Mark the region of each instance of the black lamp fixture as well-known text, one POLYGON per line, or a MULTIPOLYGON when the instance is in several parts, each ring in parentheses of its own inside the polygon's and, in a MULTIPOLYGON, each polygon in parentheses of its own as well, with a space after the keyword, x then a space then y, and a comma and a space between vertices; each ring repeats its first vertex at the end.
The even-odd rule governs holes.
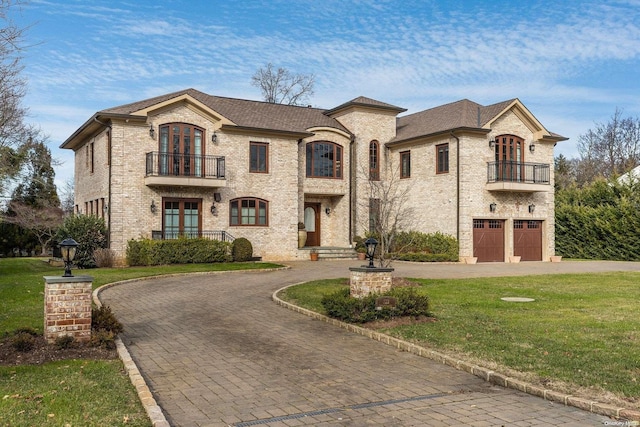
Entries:
POLYGON ((534 213, 535 209, 535 205, 534 204, 530 204, 528 207, 529 213, 534 213))
POLYGON ((535 144, 533 142, 529 145, 529 149, 531 153, 535 152, 535 144))
POLYGON ((496 210, 497 204, 495 202, 491 202, 493 203, 490 203, 489 208, 491 213, 494 213, 496 210))
POLYGON ((73 261, 75 257, 78 244, 75 240, 69 237, 63 240, 59 245, 65 266, 65 274, 61 277, 74 277, 71 273, 71 266, 73 261))
POLYGON ((494 148, 496 143, 495 138, 494 140, 493 138, 489 140, 489 146, 492 150, 494 148))
POLYGON ((376 248, 377 244, 378 246, 378 241, 372 237, 367 238, 364 243, 366 250, 366 256, 369 260, 369 263, 368 268, 374 268, 374 256, 376 248))
POLYGON ((155 137, 155 132, 154 128, 152 124, 150 124, 149 130, 149 134, 152 139, 156 138, 155 137))
POLYGON ((210 211, 212 215, 216 215, 217 213, 217 209, 214 202, 213 204, 212 202, 211 208, 210 206, 210 211))
POLYGON ((214 200, 210 208, 210 211, 212 215, 217 215, 217 208, 215 205, 215 203, 219 203, 221 200, 221 193, 217 192, 213 194, 213 198, 214 200))
POLYGON ((153 199, 150 206, 150 210, 152 214, 155 214, 157 210, 157 205, 156 207, 155 203, 153 199))
POLYGON ((218 140, 218 137, 214 130, 211 138, 212 142, 212 143, 216 144, 218 140))
POLYGON ((325 209, 325 213, 328 215, 332 214, 331 213, 331 209, 330 207, 326 207, 325 209))

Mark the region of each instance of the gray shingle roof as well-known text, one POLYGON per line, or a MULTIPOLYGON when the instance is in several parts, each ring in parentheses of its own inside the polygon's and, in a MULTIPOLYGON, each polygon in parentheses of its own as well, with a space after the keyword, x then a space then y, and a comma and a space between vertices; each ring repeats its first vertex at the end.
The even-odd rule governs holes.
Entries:
POLYGON ((467 99, 458 101, 398 118, 397 125, 397 135, 392 142, 404 141, 423 136, 435 134, 455 129, 466 128, 481 128, 516 99, 512 99, 488 106, 483 106, 467 99))
POLYGON ((291 132, 304 132, 313 127, 326 127, 335 128, 348 133, 350 132, 336 120, 324 114, 326 110, 317 108, 294 106, 247 100, 214 96, 192 89, 188 89, 176 92, 120 106, 101 111, 100 114, 129 114, 186 94, 192 97, 239 126, 246 127, 291 132))

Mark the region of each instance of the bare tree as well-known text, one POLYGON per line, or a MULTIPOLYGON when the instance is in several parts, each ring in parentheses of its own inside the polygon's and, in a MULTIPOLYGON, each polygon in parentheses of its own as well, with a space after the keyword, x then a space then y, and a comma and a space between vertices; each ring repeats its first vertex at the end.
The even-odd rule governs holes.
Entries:
POLYGON ((17 175, 25 158, 25 150, 29 143, 39 132, 25 123, 27 109, 21 105, 26 92, 26 80, 22 76, 23 67, 21 62, 21 58, 24 29, 18 27, 10 18, 10 10, 22 5, 20 0, 0 0, 0 140, 0 197, 5 192, 7 181, 17 175))
POLYGON ((281 67, 275 68, 270 62, 262 68, 258 69, 252 78, 252 85, 261 89, 263 98, 266 102, 291 105, 304 105, 307 101, 314 93, 314 83, 315 76, 312 74, 293 74, 286 69, 281 67))
POLYGON ((64 186, 61 191, 60 203, 65 216, 73 214, 74 208, 74 182, 73 178, 69 178, 64 184, 64 186))
POLYGON ((378 246, 376 256, 380 267, 389 267, 392 262, 391 251, 394 246, 399 232, 410 230, 413 225, 413 210, 409 203, 412 186, 405 180, 401 180, 399 167, 389 167, 381 180, 369 179, 369 169, 361 170, 360 175, 367 183, 367 192, 368 200, 361 202, 360 206, 363 211, 370 213, 366 218, 367 223, 362 223, 361 227, 369 231, 378 241, 378 246))
POLYGON ((640 163, 640 118, 623 117, 621 109, 616 109, 614 114, 607 123, 597 123, 594 129, 588 130, 585 134, 578 137, 578 146, 580 157, 576 172, 578 181, 584 184, 591 182, 598 177, 611 178, 625 173, 640 163))
POLYGON ((41 255, 46 255, 47 248, 63 221, 63 210, 56 206, 33 206, 26 203, 16 202, 10 203, 10 210, 12 214, 4 217, 4 221, 18 225, 26 230, 30 230, 37 238, 41 248, 41 255))

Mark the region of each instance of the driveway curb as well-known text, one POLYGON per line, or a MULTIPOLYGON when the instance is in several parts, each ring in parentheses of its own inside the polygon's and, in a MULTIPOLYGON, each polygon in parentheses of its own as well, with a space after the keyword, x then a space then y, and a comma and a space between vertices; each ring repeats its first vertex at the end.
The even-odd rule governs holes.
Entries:
POLYGON ((622 408, 579 397, 573 396, 536 386, 521 380, 516 379, 500 373, 438 352, 382 333, 340 321, 290 303, 279 298, 277 294, 287 288, 301 284, 306 282, 295 283, 275 291, 272 295, 272 300, 277 304, 288 309, 341 328, 383 343, 409 353, 424 357, 474 375, 492 384, 519 391, 542 398, 550 402, 562 403, 566 406, 570 406, 596 414, 631 421, 640 421, 640 411, 622 408))

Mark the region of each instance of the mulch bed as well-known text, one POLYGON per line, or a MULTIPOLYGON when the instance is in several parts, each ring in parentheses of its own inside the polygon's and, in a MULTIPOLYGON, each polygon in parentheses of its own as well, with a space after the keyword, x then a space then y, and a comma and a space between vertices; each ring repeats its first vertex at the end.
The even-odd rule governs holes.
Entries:
POLYGON ((59 348, 54 344, 47 344, 43 336, 34 337, 34 345, 32 349, 24 352, 18 351, 12 346, 10 337, 0 340, 0 365, 5 366, 30 365, 38 365, 54 361, 74 359, 84 359, 99 360, 116 359, 118 355, 116 350, 99 347, 90 346, 86 344, 74 343, 68 348, 59 348))

